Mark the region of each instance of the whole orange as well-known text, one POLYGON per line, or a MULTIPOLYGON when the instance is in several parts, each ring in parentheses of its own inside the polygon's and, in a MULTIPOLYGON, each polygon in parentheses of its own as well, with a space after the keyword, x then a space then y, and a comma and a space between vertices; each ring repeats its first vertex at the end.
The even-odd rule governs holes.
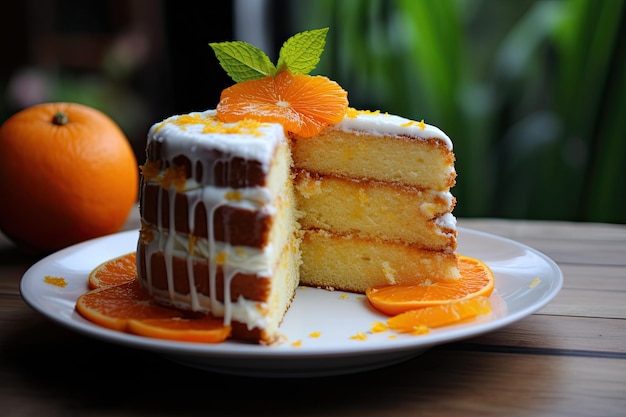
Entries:
POLYGON ((137 199, 138 189, 138 167, 134 153, 126 136, 117 124, 101 111, 81 104, 57 102, 39 104, 20 111, 5 121, 0 128, 0 229, 19 246, 34 252, 51 252, 78 242, 117 232, 121 229, 137 199))

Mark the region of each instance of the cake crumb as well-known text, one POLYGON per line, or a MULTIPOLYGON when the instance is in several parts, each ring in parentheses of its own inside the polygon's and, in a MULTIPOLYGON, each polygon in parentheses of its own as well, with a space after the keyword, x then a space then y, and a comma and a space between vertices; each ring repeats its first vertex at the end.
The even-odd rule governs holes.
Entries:
POLYGON ((529 284, 528 288, 532 288, 539 284, 541 280, 539 279, 541 278, 535 277, 532 282, 529 284))
POLYGON ((365 205, 367 204, 369 199, 364 188, 360 188, 358 192, 358 196, 361 203, 365 205))
POLYGON ((347 299, 350 297, 346 294, 341 294, 339 298, 342 299, 347 299))
POLYGON ((315 331, 317 332, 313 332, 309 334, 309 337, 314 338, 319 338, 321 335, 321 331, 315 331))
POLYGON ((291 343, 291 347, 298 348, 302 346, 302 340, 298 340, 291 343))
POLYGON ((49 284, 57 286, 62 288, 67 286, 67 283, 64 278, 60 277, 57 277, 45 276, 43 281, 49 284))
POLYGON ((387 281, 390 285, 396 284, 396 279, 395 277, 396 273, 395 269, 392 268, 389 263, 390 262, 383 262, 382 265, 382 271, 387 281))

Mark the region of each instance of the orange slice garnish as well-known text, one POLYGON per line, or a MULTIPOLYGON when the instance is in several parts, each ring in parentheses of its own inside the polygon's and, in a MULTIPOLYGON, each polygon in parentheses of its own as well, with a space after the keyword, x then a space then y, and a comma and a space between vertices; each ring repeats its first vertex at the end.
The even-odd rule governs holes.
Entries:
POLYGON ((265 122, 281 123, 286 131, 305 137, 312 137, 329 125, 341 121, 345 114, 348 106, 347 93, 335 82, 323 76, 314 76, 302 74, 293 75, 286 69, 275 76, 241 82, 223 90, 217 109, 217 115, 220 120, 227 123, 239 121, 245 119, 253 119, 265 122))

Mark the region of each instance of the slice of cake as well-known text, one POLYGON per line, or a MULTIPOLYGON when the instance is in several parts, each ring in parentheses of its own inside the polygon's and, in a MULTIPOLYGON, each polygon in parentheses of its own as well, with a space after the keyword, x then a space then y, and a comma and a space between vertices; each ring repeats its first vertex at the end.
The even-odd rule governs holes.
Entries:
POLYGON ((300 282, 314 286, 361 292, 372 286, 394 284, 419 283, 431 277, 459 278, 456 251, 456 222, 452 212, 456 200, 449 191, 455 182, 454 156, 450 139, 438 128, 393 115, 350 109, 344 120, 327 128, 314 137, 304 138, 295 136, 291 142, 296 174, 296 194, 304 236, 302 243, 303 262, 300 282))
POLYGON ((440 130, 427 124, 385 114, 348 109, 347 94, 338 84, 324 77, 306 75, 314 67, 328 29, 297 34, 284 44, 276 67, 251 44, 232 42, 211 45, 236 84, 224 90, 216 110, 172 117, 150 128, 142 176, 140 209, 142 224, 137 254, 139 280, 160 303, 221 318, 233 328, 232 338, 271 344, 281 340, 279 327, 299 284, 364 293, 368 287, 390 284, 421 283, 433 277, 457 278, 456 224, 452 211, 456 201, 449 191, 455 182, 454 156, 450 139, 440 130))
POLYGON ((233 338, 273 343, 280 339, 278 327, 293 297, 298 282, 299 252, 296 236, 295 211, 291 173, 292 160, 282 126, 250 120, 226 124, 217 120, 215 110, 172 117, 153 126, 148 133, 146 164, 142 167, 140 206, 142 227, 138 244, 138 273, 140 281, 159 302, 183 309, 212 314, 233 327, 233 338))

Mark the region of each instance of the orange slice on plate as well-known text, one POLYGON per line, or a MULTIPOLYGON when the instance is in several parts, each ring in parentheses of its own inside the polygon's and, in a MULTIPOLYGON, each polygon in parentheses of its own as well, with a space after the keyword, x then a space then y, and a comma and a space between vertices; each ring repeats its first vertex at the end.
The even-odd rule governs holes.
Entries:
POLYGON ((135 280, 137 278, 136 257, 136 252, 131 252, 106 261, 95 268, 90 274, 88 280, 89 289, 93 289, 115 285, 135 280))
POLYGON ((126 331, 129 319, 161 319, 179 317, 184 316, 181 311, 160 306, 154 303, 151 296, 141 288, 137 280, 120 284, 98 288, 87 292, 78 297, 75 307, 78 313, 88 320, 107 328, 120 331, 126 331))
POLYGON ((99 265, 89 274, 89 286, 91 290, 78 297, 75 308, 79 314, 88 320, 103 327, 147 337, 181 341, 208 343, 218 343, 228 339, 232 327, 223 325, 223 320, 205 316, 190 318, 186 317, 184 312, 156 304, 151 295, 141 287, 137 277, 135 252, 114 258, 99 265))
POLYGON ((231 327, 224 325, 222 320, 210 317, 188 319, 175 317, 176 318, 154 319, 132 319, 128 321, 128 328, 129 332, 139 335, 149 337, 170 340, 203 343, 218 343, 222 342, 228 338, 231 332, 231 327))
POLYGON ((431 279, 421 284, 415 285, 391 285, 374 287, 366 289, 366 296, 373 307, 383 313, 391 316, 403 313, 407 311, 421 308, 447 304, 453 301, 466 300, 481 296, 489 297, 494 288, 494 276, 489 267, 479 259, 459 255, 459 261, 460 279, 431 279))
POLYGON ((454 301, 439 305, 422 308, 408 311, 390 318, 387 321, 388 327, 398 332, 407 333, 423 334, 425 328, 435 328, 462 322, 476 317, 479 315, 491 313, 491 306, 487 297, 483 296, 479 296, 474 298, 454 301))

